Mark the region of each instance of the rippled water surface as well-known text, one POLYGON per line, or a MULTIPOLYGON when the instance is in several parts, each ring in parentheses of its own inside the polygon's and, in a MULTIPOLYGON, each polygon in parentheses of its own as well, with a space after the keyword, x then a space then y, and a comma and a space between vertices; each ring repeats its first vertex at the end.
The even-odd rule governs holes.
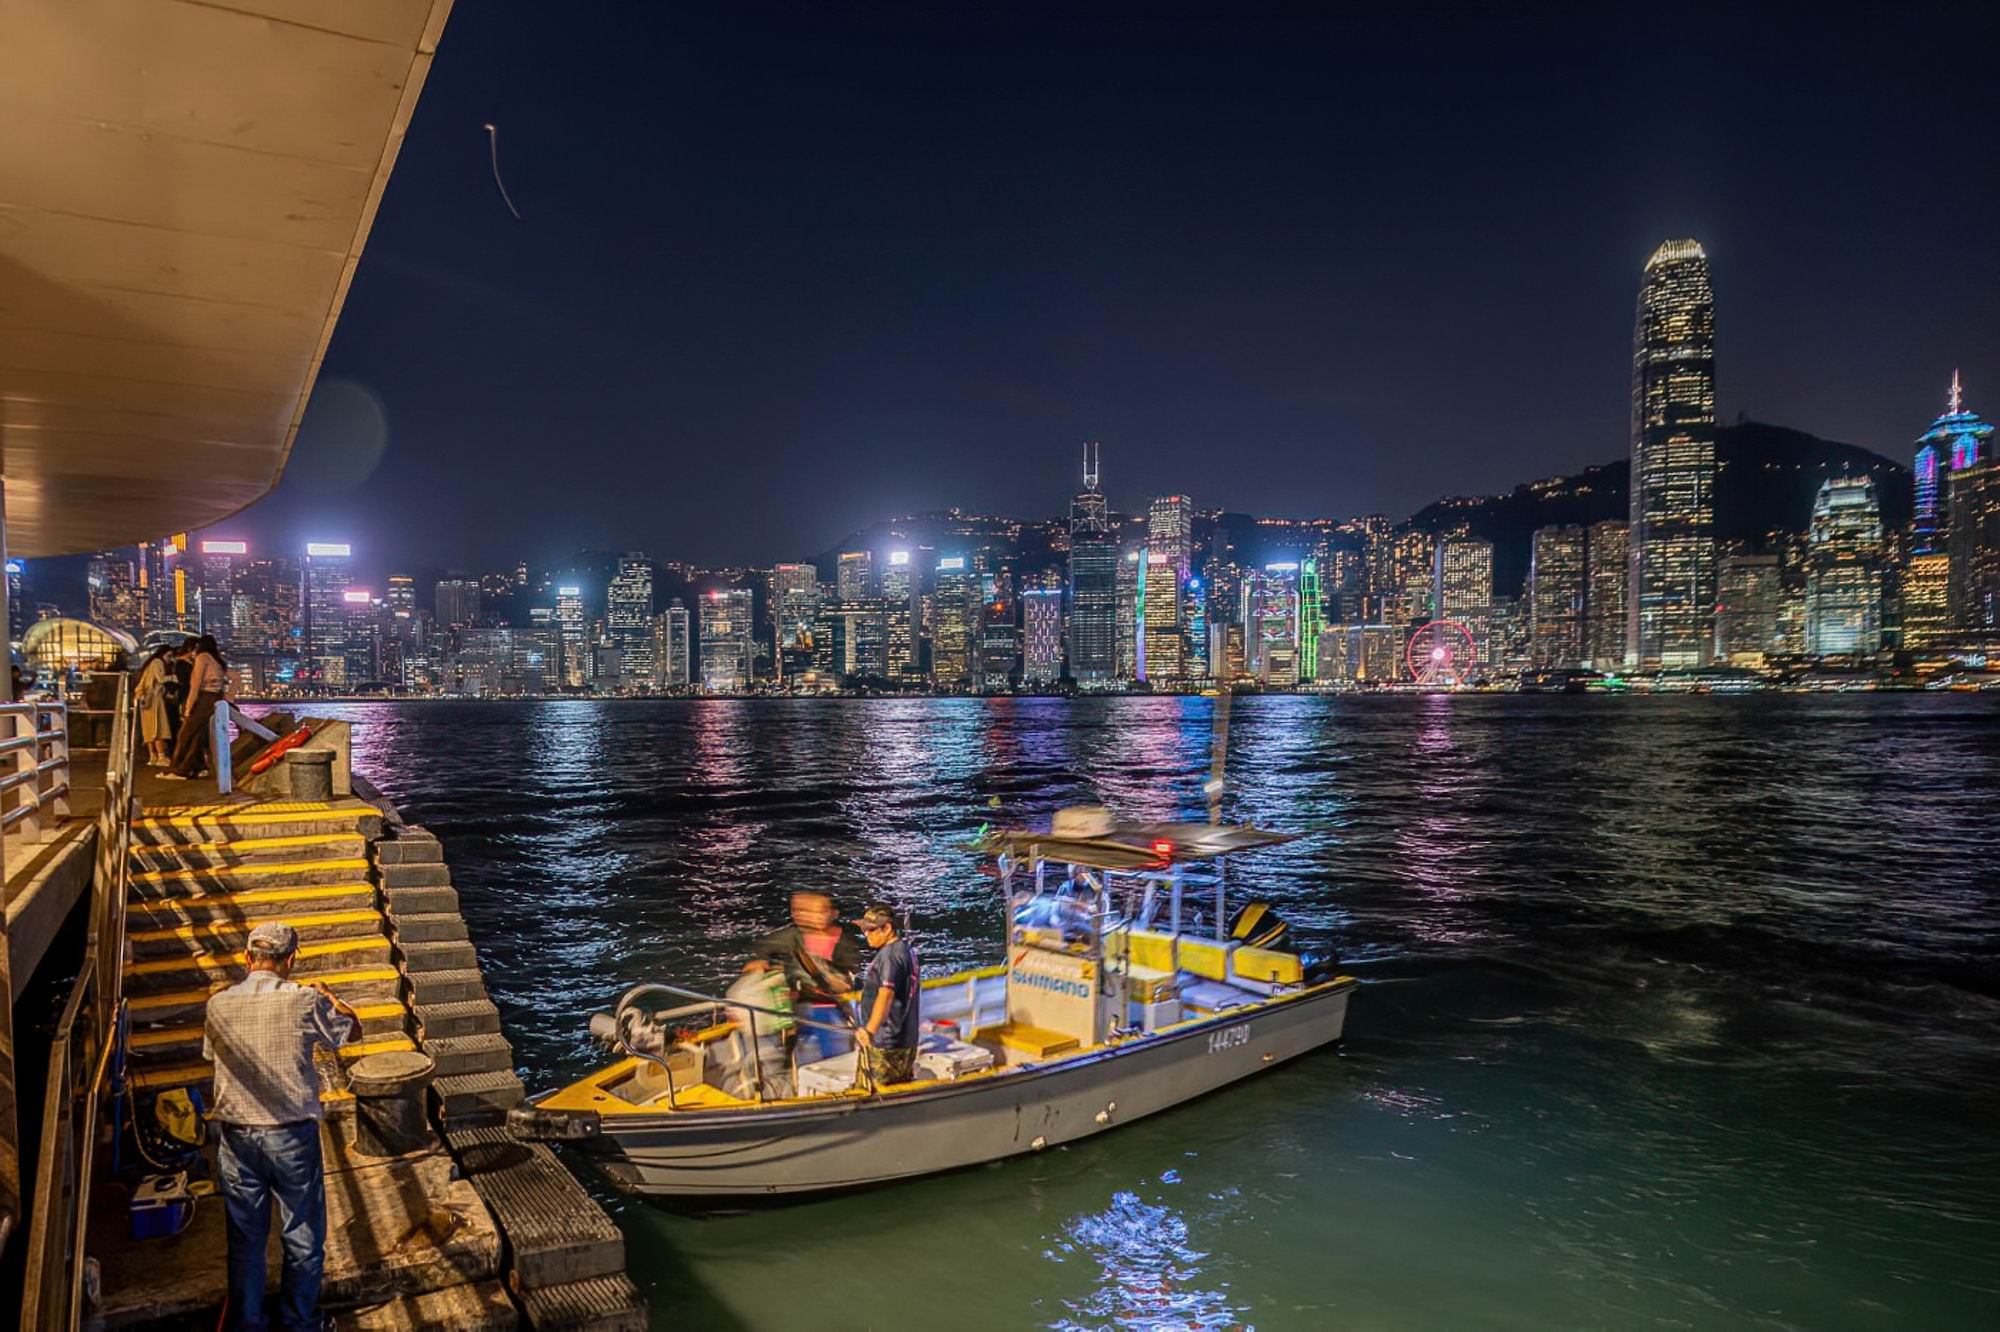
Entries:
MULTIPOLYGON (((1231 868, 1373 984, 1355 996, 1343 1045, 1091 1142, 1028 1159, 820 1202, 707 1216, 614 1200, 658 1327, 889 1328, 1976 1328, 2000 1324, 2000 709, 1977 697, 1238 699, 1231 723, 1229 813, 1312 836, 1231 868)), ((720 983, 755 932, 781 921, 788 887, 821 884, 850 905, 877 894, 914 907, 927 971, 999 958, 996 885, 959 845, 984 821, 1045 821, 1056 806, 1092 799, 1137 816, 1199 815, 1211 741, 1210 699, 353 704, 358 764, 415 820, 443 836, 469 922, 530 1086, 548 1088, 594 1067, 586 1016, 641 977, 720 983)))

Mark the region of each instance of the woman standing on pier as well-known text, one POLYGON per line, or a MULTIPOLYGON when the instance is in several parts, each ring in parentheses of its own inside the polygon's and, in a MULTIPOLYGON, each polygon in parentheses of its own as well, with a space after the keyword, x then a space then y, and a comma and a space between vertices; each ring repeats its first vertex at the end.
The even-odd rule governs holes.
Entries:
POLYGON ((165 776, 178 779, 192 779, 209 766, 210 724, 216 705, 225 695, 227 680, 225 664, 216 640, 211 635, 203 635, 194 642, 194 655, 186 703, 171 770, 165 776))
POLYGON ((143 741, 147 748, 149 766, 164 767, 169 763, 169 745, 172 734, 172 719, 169 711, 167 693, 172 674, 168 659, 172 648, 163 644, 143 664, 137 681, 136 700, 143 741))

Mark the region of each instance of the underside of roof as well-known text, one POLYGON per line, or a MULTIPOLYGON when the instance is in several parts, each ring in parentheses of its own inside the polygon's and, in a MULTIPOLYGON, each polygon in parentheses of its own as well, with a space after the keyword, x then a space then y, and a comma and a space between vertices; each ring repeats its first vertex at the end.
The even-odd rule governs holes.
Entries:
POLYGON ((0 5, 0 457, 9 555, 36 557, 128 544, 217 523, 263 496, 278 482, 451 5, 451 0, 28 0, 0 5))

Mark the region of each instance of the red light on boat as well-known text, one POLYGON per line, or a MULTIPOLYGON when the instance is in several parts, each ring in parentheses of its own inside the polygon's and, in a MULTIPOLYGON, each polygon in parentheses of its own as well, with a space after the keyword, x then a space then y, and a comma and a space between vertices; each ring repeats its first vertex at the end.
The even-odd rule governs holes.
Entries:
POLYGON ((1165 839, 1159 839, 1151 843, 1154 853, 1163 859, 1170 858, 1174 849, 1173 843, 1165 839))

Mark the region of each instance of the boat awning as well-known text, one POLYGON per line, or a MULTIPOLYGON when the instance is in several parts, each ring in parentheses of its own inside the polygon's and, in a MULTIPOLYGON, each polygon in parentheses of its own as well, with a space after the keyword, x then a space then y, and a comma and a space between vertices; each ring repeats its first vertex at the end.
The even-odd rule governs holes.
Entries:
POLYGON ((994 855, 1005 854, 1024 861, 1038 858, 1106 870, 1160 869, 1176 863, 1207 860, 1293 841, 1303 834, 1277 832, 1250 825, 1219 825, 1204 823, 1119 823, 1106 835, 1095 837, 1059 836, 1045 830, 993 830, 985 834, 976 845, 983 852, 994 855))
POLYGON ((0 393, 0 475, 4 475, 8 554, 35 558, 134 543, 210 525, 250 505, 277 484, 451 5, 449 0, 229 0, 65 0, 0 6, 0 393))

